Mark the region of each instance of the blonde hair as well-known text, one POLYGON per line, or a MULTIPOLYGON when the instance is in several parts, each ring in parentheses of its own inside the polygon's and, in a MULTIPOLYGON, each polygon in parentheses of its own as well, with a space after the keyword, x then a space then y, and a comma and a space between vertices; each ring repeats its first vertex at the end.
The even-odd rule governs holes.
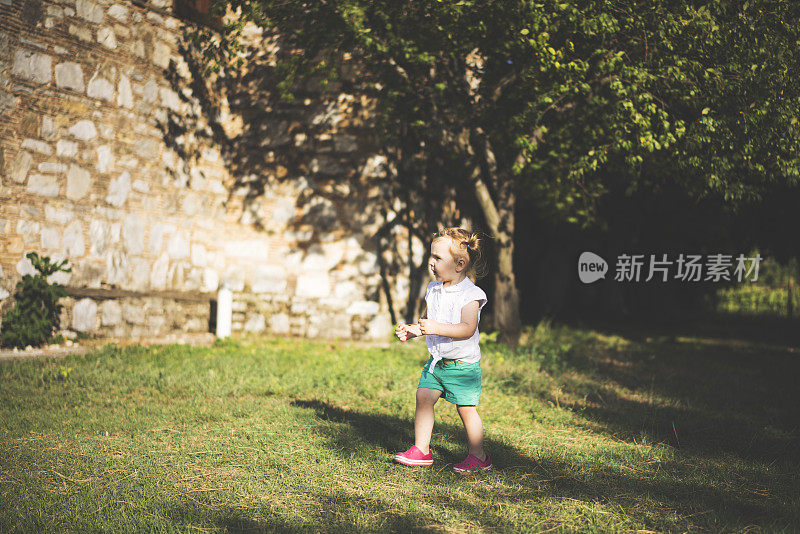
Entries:
POLYGON ((486 276, 486 265, 482 250, 482 241, 478 234, 459 227, 451 227, 438 232, 434 233, 434 240, 441 238, 449 238, 451 241, 450 252, 456 263, 460 259, 464 259, 466 263, 466 276, 470 278, 473 282, 486 276))

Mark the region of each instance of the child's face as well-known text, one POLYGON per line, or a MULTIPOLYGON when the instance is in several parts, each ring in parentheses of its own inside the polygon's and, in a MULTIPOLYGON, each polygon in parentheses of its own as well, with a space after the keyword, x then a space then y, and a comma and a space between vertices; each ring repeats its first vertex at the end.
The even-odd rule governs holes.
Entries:
POLYGON ((446 237, 439 237, 434 240, 431 245, 431 256, 429 260, 429 269, 436 280, 441 281, 453 281, 459 277, 465 266, 465 260, 459 259, 456 263, 450 251, 450 247, 452 243, 451 239, 446 237))

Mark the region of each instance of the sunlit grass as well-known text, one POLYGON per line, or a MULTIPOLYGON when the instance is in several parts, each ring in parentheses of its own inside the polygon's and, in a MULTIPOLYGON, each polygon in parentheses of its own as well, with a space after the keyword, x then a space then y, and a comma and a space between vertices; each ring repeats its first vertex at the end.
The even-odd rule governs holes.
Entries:
POLYGON ((366 348, 344 343, 249 337, 205 348, 176 345, 147 347, 109 345, 91 354, 60 359, 0 363, 0 531, 49 531, 437 531, 794 531, 800 528, 798 432, 797 354, 787 350, 680 337, 636 342, 613 333, 574 329, 546 323, 525 333, 521 347, 512 351, 487 340, 483 345, 483 390, 479 408, 496 469, 478 476, 458 476, 449 467, 466 456, 463 427, 452 403, 439 401, 432 445, 436 463, 428 470, 393 465, 392 454, 413 444, 414 391, 427 354, 423 342, 394 343, 388 348, 366 348))

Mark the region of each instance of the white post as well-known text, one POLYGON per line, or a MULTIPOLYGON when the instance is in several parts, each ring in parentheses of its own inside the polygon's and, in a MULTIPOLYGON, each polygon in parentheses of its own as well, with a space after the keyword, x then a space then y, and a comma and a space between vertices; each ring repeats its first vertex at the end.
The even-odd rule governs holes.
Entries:
POLYGON ((222 339, 231 335, 232 313, 232 292, 224 283, 221 284, 218 292, 216 326, 216 337, 222 339))

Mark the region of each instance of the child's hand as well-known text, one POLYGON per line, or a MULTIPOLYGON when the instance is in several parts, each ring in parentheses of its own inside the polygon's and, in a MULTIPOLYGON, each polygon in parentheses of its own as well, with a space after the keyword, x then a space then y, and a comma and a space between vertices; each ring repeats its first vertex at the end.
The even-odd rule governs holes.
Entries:
POLYGON ((435 334, 436 325, 440 324, 431 319, 419 319, 417 326, 420 331, 420 335, 428 335, 435 334))
POLYGON ((419 326, 415 324, 411 325, 400 322, 395 329, 395 333, 401 341, 404 341, 422 335, 419 330, 419 326))
POLYGON ((412 324, 410 325, 406 325, 406 329, 408 333, 408 338, 418 337, 422 335, 422 333, 418 324, 412 324))
POLYGON ((397 325, 395 329, 395 333, 400 340, 403 341, 407 340, 409 338, 408 325, 402 322, 397 325))

